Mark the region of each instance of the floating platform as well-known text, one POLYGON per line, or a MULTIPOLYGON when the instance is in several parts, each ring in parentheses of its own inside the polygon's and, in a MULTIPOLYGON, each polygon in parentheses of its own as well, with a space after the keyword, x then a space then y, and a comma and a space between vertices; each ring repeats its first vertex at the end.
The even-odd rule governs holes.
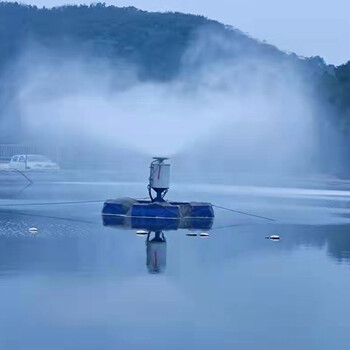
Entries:
POLYGON ((105 217, 111 216, 112 217, 129 217, 142 219, 143 218, 152 218, 172 220, 177 219, 206 219, 214 218, 214 211, 212 206, 210 203, 200 202, 170 202, 166 201, 162 202, 155 202, 144 200, 139 200, 131 198, 121 198, 119 199, 114 199, 106 200, 102 210, 102 215, 105 217))
POLYGON ((102 217, 104 226, 112 227, 122 229, 135 229, 151 231, 171 231, 185 229, 192 231, 195 230, 209 230, 212 228, 214 221, 214 217, 210 218, 173 218, 169 219, 165 218, 140 217, 136 217, 113 215, 103 215, 102 217))

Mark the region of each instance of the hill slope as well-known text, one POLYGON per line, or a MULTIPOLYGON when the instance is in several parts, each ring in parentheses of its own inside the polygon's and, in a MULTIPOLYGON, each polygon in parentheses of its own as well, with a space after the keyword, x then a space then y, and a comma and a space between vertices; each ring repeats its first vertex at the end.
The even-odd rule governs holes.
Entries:
POLYGON ((41 9, 34 6, 28 6, 3 2, 0 5, 0 67, 4 67, 25 49, 29 45, 34 42, 48 48, 79 52, 84 51, 94 55, 111 59, 121 58, 133 63, 139 67, 141 76, 150 79, 171 79, 178 73, 184 52, 191 42, 195 39, 198 32, 204 28, 214 31, 235 44, 229 52, 217 52, 217 55, 260 55, 279 60, 286 60, 299 61, 295 55, 287 55, 271 45, 259 42, 236 30, 215 21, 209 20, 204 17, 179 13, 153 13, 139 10, 133 7, 121 8, 99 4, 87 6, 68 6, 49 9, 41 9))

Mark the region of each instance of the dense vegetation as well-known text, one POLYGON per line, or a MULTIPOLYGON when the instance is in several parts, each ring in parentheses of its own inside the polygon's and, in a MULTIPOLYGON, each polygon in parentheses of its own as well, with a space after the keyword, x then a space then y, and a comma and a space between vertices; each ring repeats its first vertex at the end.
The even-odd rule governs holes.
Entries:
POLYGON ((229 50, 216 47, 207 53, 211 59, 230 55, 230 57, 259 55, 277 61, 286 61, 296 64, 309 78, 311 74, 321 86, 328 100, 341 110, 346 111, 349 106, 350 62, 339 67, 327 66, 320 57, 302 59, 293 54, 287 54, 270 45, 255 40, 235 29, 204 17, 179 13, 154 13, 139 10, 133 7, 120 8, 99 3, 93 5, 67 6, 48 9, 14 3, 0 2, 0 72, 16 59, 30 44, 35 43, 49 49, 55 50, 61 54, 74 51, 78 53, 84 52, 113 60, 124 59, 138 66, 140 78, 147 79, 167 80, 176 77, 179 72, 184 52, 201 28, 207 28, 220 34, 233 43, 229 50))
MULTIPOLYGON (((136 67, 140 79, 149 80, 166 81, 176 78, 181 72, 183 55, 201 29, 206 28, 221 35, 234 44, 229 49, 220 47, 206 48, 205 54, 201 57, 203 61, 221 59, 229 57, 233 60, 238 56, 268 58, 270 62, 284 62, 291 64, 299 70, 308 84, 312 81, 312 90, 322 101, 326 101, 335 123, 344 135, 350 134, 350 62, 338 67, 328 65, 319 57, 301 58, 294 54, 287 54, 270 45, 253 39, 238 30, 200 16, 177 13, 154 13, 142 11, 132 7, 120 8, 99 3, 93 5, 67 6, 50 9, 5 2, 0 2, 0 77, 5 75, 17 58, 30 46, 34 43, 49 50, 55 50, 59 55, 83 53, 108 59, 112 63, 123 59, 136 67)), ((2 101, 11 94, 8 86, 3 86, 4 79, 0 79, 2 101)))
POLYGON ((287 56, 279 52, 274 46, 259 43, 236 30, 230 29, 219 23, 200 16, 189 15, 178 13, 154 13, 142 11, 132 7, 120 8, 102 4, 58 7, 51 9, 40 8, 12 3, 0 2, 0 68, 10 62, 29 45, 34 42, 50 49, 57 49, 61 52, 75 50, 79 52, 85 51, 96 56, 102 56, 112 60, 121 58, 138 65, 141 78, 165 80, 173 78, 178 73, 183 53, 200 28, 207 27, 224 35, 234 42, 239 43, 239 51, 229 53, 238 55, 258 53, 281 59, 287 56))

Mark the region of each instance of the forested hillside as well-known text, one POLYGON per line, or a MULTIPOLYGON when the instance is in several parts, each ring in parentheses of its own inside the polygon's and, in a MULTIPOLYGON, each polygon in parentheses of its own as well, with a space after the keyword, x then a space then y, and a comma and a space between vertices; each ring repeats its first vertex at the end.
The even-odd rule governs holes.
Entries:
POLYGON ((338 67, 326 66, 321 58, 299 58, 294 54, 287 54, 270 45, 251 38, 238 30, 215 21, 199 16, 177 13, 154 13, 139 10, 133 7, 120 8, 99 3, 93 5, 67 6, 49 9, 15 3, 0 2, 0 67, 3 71, 7 65, 12 62, 32 43, 40 44, 44 47, 62 52, 68 51, 83 52, 110 59, 124 59, 138 66, 140 77, 146 79, 168 80, 174 78, 178 74, 184 52, 191 42, 194 41, 199 30, 207 28, 223 36, 235 44, 228 50, 218 50, 215 57, 219 58, 230 55, 234 57, 240 56, 244 57, 249 56, 267 57, 277 61, 288 61, 300 66, 306 73, 319 77, 325 74, 324 84, 329 91, 329 99, 340 108, 345 108, 349 100, 348 90, 350 71, 350 63, 338 67))
POLYGON ((173 78, 178 73, 182 56, 184 52, 199 30, 204 27, 221 34, 236 43, 237 51, 229 53, 234 55, 261 54, 280 59, 285 59, 289 57, 270 45, 259 43, 237 30, 229 28, 215 21, 209 20, 203 17, 178 13, 153 13, 142 11, 132 7, 126 8, 121 8, 99 4, 87 6, 68 6, 49 9, 40 9, 34 6, 26 6, 15 3, 1 3, 0 4, 0 64, 2 69, 29 45, 34 42, 48 48, 81 52, 81 50, 94 55, 111 59, 122 58, 137 65, 140 69, 141 78, 164 80, 173 78))

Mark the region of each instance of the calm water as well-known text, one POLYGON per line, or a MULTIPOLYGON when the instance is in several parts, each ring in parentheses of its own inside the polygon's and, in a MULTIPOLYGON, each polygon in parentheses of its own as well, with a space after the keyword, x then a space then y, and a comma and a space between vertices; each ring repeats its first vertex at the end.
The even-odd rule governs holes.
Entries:
POLYGON ((216 204, 275 218, 273 223, 217 209, 213 228, 208 238, 186 236, 187 231, 182 230, 166 232, 166 263, 162 274, 150 274, 146 264, 145 236, 137 236, 134 231, 103 226, 100 214, 102 203, 26 206, 22 204, 111 198, 127 195, 141 197, 147 192, 143 183, 114 183, 72 182, 66 183, 35 184, 25 189, 16 184, 1 188, 0 233, 0 349, 70 350, 89 349, 293 349, 348 349, 350 338, 350 192, 332 189, 277 188, 174 184, 169 194, 170 199, 207 200, 216 204), (275 242, 264 238, 272 234, 279 234, 282 240, 275 242), (39 229, 35 235, 27 230, 32 227, 39 229))

